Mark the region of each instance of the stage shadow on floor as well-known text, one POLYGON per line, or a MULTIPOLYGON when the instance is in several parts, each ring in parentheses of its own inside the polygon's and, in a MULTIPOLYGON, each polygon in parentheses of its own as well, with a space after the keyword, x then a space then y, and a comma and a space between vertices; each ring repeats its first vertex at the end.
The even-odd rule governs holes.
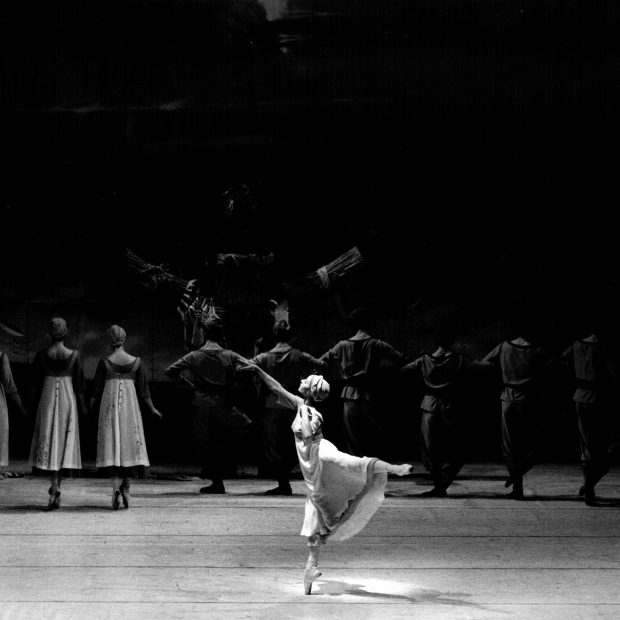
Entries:
POLYGON ((522 500, 512 500, 508 495, 509 491, 503 490, 484 492, 461 492, 448 490, 448 494, 444 497, 423 496, 421 492, 394 490, 385 493, 385 497, 418 500, 432 500, 441 499, 445 500, 456 499, 460 500, 467 499, 492 500, 508 500, 524 502, 533 501, 568 502, 583 503, 583 498, 578 497, 577 494, 571 495, 530 495, 526 494, 522 500))
POLYGON ((470 594, 455 592, 445 592, 416 588, 412 588, 407 592, 399 593, 391 590, 408 590, 404 583, 395 584, 387 579, 383 584, 379 584, 376 580, 370 585, 340 581, 324 580, 318 580, 314 585, 312 595, 335 596, 349 595, 376 601, 395 602, 407 602, 413 604, 422 604, 429 603, 486 610, 486 607, 464 600, 470 594), (385 585, 385 591, 378 590, 381 585, 385 585), (368 589, 375 586, 376 590, 368 589))
POLYGON ((573 494, 565 495, 560 494, 556 495, 542 494, 534 494, 525 496, 524 501, 538 501, 561 502, 584 503, 584 497, 579 497, 577 493, 573 494))
MULTIPOLYGON (((198 489, 195 491, 175 492, 153 493, 132 493, 131 497, 136 498, 167 498, 195 497, 198 496, 208 498, 210 494, 201 494, 198 489)), ((228 491, 223 494, 215 494, 216 497, 256 497, 276 499, 297 498, 301 498, 305 497, 305 493, 293 493, 287 496, 283 495, 266 495, 265 491, 257 492, 247 492, 243 493, 239 492, 232 492, 228 491)), ((204 483, 200 486, 206 486, 204 483)))
POLYGON ((9 514, 29 514, 39 512, 59 513, 74 512, 78 512, 82 513, 87 512, 97 513, 102 512, 114 512, 109 502, 95 505, 67 505, 51 511, 47 510, 47 504, 5 506, 0 508, 0 514, 4 513, 9 514))
POLYGON ((610 498, 596 497, 595 504, 592 508, 620 508, 620 498, 610 498))
POLYGON ((483 474, 477 475, 459 475, 457 479, 461 481, 499 481, 503 483, 506 479, 508 475, 506 472, 502 474, 488 475, 483 474))

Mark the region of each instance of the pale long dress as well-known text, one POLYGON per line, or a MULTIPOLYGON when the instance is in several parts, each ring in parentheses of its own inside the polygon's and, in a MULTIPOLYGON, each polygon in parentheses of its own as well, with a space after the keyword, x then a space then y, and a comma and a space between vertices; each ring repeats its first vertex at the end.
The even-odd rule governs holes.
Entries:
MULTIPOLYGON (((140 357, 136 359, 128 365, 119 366, 106 359, 100 361, 96 374, 100 378, 105 371, 105 380, 102 387, 99 411, 98 439, 96 464, 97 468, 110 467, 124 467, 149 466, 141 413, 136 388, 137 382, 141 391, 149 389, 142 371, 140 357)), ((97 376, 94 383, 99 383, 97 376)))
POLYGON ((376 458, 357 457, 339 451, 336 446, 322 436, 321 429, 323 418, 317 410, 304 404, 302 399, 297 399, 297 414, 292 425, 300 467, 307 487, 304 521, 300 535, 308 537, 317 536, 321 544, 328 538, 337 541, 345 540, 360 532, 383 503, 388 473, 375 471, 376 458), (309 416, 313 434, 311 438, 304 439, 302 433, 302 416, 309 416))
POLYGON ((9 424, 8 409, 6 397, 11 394, 16 393, 17 391, 12 375, 8 358, 4 352, 0 352, 0 467, 6 467, 9 463, 9 424))
POLYGON ((34 366, 43 374, 42 383, 29 462, 31 466, 42 470, 57 471, 64 469, 81 469, 81 459, 78 412, 75 389, 83 389, 83 377, 78 352, 74 351, 66 360, 51 360, 44 351, 39 351, 35 357, 34 366))

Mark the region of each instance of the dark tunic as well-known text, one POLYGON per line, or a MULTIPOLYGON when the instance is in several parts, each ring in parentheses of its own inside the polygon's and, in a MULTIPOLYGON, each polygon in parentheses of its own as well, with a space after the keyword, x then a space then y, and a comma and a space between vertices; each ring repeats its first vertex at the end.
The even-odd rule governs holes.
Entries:
MULTIPOLYGON (((298 460, 290 429, 296 410, 288 407, 271 390, 263 390, 262 397, 261 435, 265 456, 277 479, 281 481, 288 479, 288 473, 298 460)), ((310 375, 326 371, 327 364, 285 343, 280 343, 269 351, 255 356, 251 361, 275 379, 289 392, 296 394, 301 380, 310 375)))
POLYGON ((548 357, 546 352, 540 347, 531 344, 521 345, 508 341, 500 343, 483 360, 500 368, 504 387, 501 395, 502 407, 502 450, 511 478, 519 485, 523 476, 537 461, 539 450, 539 426, 540 400, 548 357))
POLYGON ((457 475, 463 465, 463 429, 455 401, 456 392, 464 371, 465 363, 462 355, 448 351, 441 355, 423 355, 403 368, 403 371, 413 370, 421 374, 425 387, 425 394, 421 403, 422 414, 420 431, 422 461, 429 472, 436 487, 447 488, 457 475))
POLYGON ((340 341, 319 359, 328 364, 330 376, 343 381, 341 396, 343 403, 343 421, 347 451, 353 455, 358 456, 382 454, 385 449, 383 426, 379 409, 379 381, 381 365, 389 362, 399 369, 405 362, 404 355, 383 340, 367 337, 362 339, 351 339, 340 341))
POLYGON ((352 400, 366 399, 371 400, 377 391, 379 372, 381 364, 387 361, 392 363, 399 368, 405 363, 405 356, 387 343, 379 339, 369 337, 359 340, 349 339, 340 341, 319 359, 328 364, 330 374, 344 382, 340 398, 352 400))
MULTIPOLYGON (((288 344, 280 343, 269 351, 255 356, 251 361, 279 382, 288 392, 296 394, 301 380, 312 374, 323 372, 327 369, 327 364, 315 358, 309 354, 292 347, 288 344)), ((264 396, 263 407, 268 408, 286 408, 272 391, 267 391, 264 396)))
POLYGON ((504 388, 501 395, 501 400, 507 402, 518 402, 531 400, 540 397, 542 378, 548 357, 545 351, 540 347, 531 344, 521 345, 508 341, 501 343, 490 352, 483 360, 497 366, 501 369, 504 388))
POLYGON ((195 387, 192 401, 194 430, 202 462, 203 476, 215 480, 222 480, 227 447, 225 439, 228 432, 249 421, 245 415, 243 421, 233 414, 232 392, 236 381, 236 371, 246 364, 244 358, 232 350, 225 349, 215 342, 207 341, 200 349, 190 352, 166 369, 166 374, 173 379, 187 378, 195 387))
POLYGON ((403 370, 412 369, 421 373, 425 386, 425 394, 421 404, 421 409, 430 412, 443 411, 452 408, 455 389, 464 369, 464 361, 461 355, 448 352, 440 356, 430 355, 422 356, 403 368, 403 370))
POLYGON ((581 458, 585 482, 591 489, 609 469, 607 457, 608 440, 605 425, 603 404, 607 380, 610 375, 611 359, 606 346, 598 341, 577 340, 563 352, 560 359, 569 365, 574 374, 575 386, 573 397, 575 404, 580 442, 581 458))

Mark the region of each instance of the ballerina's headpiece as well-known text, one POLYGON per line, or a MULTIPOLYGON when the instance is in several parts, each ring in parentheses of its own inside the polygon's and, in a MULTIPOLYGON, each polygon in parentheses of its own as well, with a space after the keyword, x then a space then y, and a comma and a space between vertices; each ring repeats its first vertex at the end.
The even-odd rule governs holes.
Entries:
POLYGON ((319 402, 325 399, 329 395, 330 389, 329 383, 320 375, 311 375, 306 378, 308 388, 308 392, 314 401, 319 402))

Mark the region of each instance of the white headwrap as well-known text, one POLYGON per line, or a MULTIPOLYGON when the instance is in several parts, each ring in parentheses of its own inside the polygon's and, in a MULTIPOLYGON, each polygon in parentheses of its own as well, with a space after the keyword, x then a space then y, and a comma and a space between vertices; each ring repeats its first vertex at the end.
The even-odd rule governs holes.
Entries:
POLYGON ((311 375, 306 378, 308 385, 308 392, 314 401, 319 402, 325 399, 329 395, 330 389, 329 383, 320 375, 311 375))

